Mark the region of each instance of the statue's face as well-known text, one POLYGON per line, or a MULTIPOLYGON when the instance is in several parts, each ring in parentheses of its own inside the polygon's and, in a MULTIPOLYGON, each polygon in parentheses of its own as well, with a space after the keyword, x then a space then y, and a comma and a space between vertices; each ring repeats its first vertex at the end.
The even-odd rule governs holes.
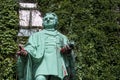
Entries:
POLYGON ((43 23, 44 27, 48 29, 53 28, 54 28, 56 24, 56 20, 54 15, 52 14, 46 14, 46 15, 43 19, 43 23))

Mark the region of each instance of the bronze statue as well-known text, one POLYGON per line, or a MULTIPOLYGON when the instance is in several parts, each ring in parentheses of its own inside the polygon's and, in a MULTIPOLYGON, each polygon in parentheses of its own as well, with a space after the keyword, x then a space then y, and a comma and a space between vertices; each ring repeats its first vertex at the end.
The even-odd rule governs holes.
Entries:
POLYGON ((46 13, 43 19, 43 25, 44 29, 31 35, 27 43, 24 47, 20 46, 19 45, 20 49, 17 53, 19 55, 17 63, 17 68, 19 80, 63 80, 66 75, 67 77, 68 73, 68 72, 66 68, 69 63, 68 64, 68 59, 66 55, 63 54, 69 54, 71 50, 71 49, 69 45, 69 42, 66 36, 57 31, 56 29, 58 22, 58 18, 56 14, 54 13, 46 13))

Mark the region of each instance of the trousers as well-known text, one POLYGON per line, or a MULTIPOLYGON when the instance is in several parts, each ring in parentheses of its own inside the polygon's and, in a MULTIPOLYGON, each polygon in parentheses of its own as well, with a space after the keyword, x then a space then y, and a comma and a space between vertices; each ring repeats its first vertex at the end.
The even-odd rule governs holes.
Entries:
POLYGON ((40 75, 36 77, 35 80, 61 80, 61 79, 55 76, 48 76, 40 75))

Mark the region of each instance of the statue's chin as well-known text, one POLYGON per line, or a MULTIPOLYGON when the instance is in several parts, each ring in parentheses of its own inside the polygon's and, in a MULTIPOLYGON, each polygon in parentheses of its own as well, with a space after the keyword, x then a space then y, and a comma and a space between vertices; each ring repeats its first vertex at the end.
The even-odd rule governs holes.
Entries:
POLYGON ((55 28, 55 25, 44 25, 45 27, 45 29, 51 29, 55 28))

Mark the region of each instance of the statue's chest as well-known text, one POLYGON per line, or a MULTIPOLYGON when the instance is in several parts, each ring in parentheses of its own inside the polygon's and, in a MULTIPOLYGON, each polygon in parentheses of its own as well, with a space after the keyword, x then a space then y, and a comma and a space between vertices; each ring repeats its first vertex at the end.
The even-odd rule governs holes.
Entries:
POLYGON ((45 46, 56 46, 60 45, 61 41, 59 36, 57 35, 49 35, 45 34, 45 46))
POLYGON ((44 43, 45 41, 45 53, 50 53, 48 54, 52 53, 56 53, 56 50, 59 50, 61 46, 61 41, 59 36, 57 35, 50 35, 46 34, 45 37, 44 41, 45 39, 44 43))

